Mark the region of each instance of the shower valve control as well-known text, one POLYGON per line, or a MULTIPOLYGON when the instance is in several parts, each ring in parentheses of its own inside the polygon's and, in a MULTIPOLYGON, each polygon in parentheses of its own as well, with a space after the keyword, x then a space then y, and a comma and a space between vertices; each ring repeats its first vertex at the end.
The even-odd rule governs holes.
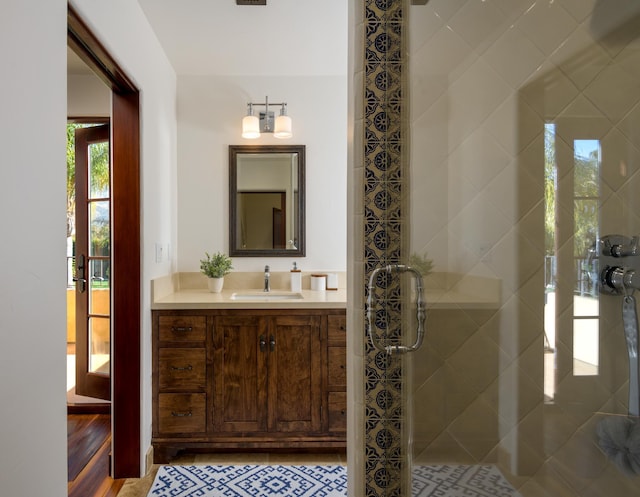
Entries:
POLYGON ((629 290, 638 288, 638 283, 635 277, 636 273, 634 269, 618 266, 606 266, 601 273, 601 279, 600 283, 602 287, 609 289, 607 293, 622 294, 629 290))
POLYGON ((610 235, 602 238, 603 248, 603 255, 609 255, 613 257, 617 257, 638 256, 638 251, 639 237, 635 236, 630 239, 617 235, 610 235), (618 243, 614 243, 614 237, 618 243))
POLYGON ((640 274, 640 259, 636 258, 640 253, 640 236, 635 236, 631 238, 621 235, 605 235, 597 240, 589 251, 588 262, 589 267, 593 267, 593 260, 598 258, 601 270, 595 269, 598 279, 600 293, 614 295, 622 295, 640 288, 640 282, 636 274, 640 274))

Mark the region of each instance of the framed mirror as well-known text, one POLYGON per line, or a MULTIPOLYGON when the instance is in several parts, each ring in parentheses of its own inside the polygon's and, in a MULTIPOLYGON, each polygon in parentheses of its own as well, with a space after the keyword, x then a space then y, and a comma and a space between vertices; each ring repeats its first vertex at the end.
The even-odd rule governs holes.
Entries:
POLYGON ((272 256, 305 256, 305 145, 230 145, 229 150, 229 171, 230 257, 272 256))

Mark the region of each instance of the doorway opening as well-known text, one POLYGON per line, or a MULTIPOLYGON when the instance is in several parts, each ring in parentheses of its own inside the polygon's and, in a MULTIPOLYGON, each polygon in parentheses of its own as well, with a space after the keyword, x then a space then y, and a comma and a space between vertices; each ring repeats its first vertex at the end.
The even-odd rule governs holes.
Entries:
POLYGON ((111 292, 110 338, 111 358, 111 422, 112 430, 111 453, 111 477, 116 478, 139 477, 141 473, 141 387, 140 382, 141 358, 141 314, 140 309, 141 291, 140 161, 140 129, 139 90, 73 8, 69 5, 67 18, 68 32, 68 46, 95 74, 110 90, 111 140, 111 203, 110 210, 111 232, 110 288, 111 292))
POLYGON ((111 270, 110 173, 109 118, 93 118, 69 119, 67 126, 67 244, 66 266, 67 270, 67 403, 69 413, 83 413, 87 412, 108 414, 110 410, 110 375, 111 371, 110 350, 111 339, 110 326, 111 293, 110 276, 111 270))

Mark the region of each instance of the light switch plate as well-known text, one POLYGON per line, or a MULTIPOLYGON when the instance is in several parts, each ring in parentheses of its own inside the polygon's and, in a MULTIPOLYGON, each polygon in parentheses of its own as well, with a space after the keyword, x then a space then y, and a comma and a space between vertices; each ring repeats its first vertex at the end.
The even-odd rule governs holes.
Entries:
POLYGON ((163 245, 160 243, 156 242, 155 247, 155 255, 156 263, 160 263, 163 262, 164 250, 163 245))

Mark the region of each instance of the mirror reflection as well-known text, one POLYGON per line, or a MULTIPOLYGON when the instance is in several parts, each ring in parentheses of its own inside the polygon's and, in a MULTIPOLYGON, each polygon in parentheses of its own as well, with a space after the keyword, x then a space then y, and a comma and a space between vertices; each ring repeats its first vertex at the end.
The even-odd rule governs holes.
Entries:
POLYGON ((229 146, 230 175, 230 256, 282 256, 305 255, 304 194, 304 175, 305 149, 304 145, 284 146, 229 146))

